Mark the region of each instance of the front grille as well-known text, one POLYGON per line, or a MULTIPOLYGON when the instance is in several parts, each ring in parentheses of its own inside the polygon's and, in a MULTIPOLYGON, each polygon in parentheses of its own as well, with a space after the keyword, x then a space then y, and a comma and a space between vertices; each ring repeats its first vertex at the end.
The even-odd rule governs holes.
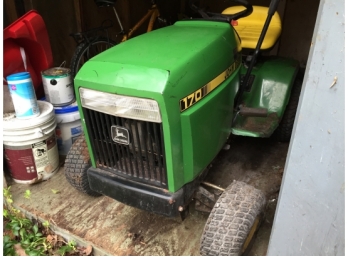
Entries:
POLYGON ((113 173, 133 180, 165 188, 167 188, 166 166, 165 161, 163 132, 161 123, 156 123, 136 120, 125 118, 117 117, 85 108, 83 108, 85 120, 97 167, 98 168, 109 171, 113 173), (120 144, 113 141, 111 131, 111 126, 118 126, 128 129, 130 141, 129 145, 120 144))

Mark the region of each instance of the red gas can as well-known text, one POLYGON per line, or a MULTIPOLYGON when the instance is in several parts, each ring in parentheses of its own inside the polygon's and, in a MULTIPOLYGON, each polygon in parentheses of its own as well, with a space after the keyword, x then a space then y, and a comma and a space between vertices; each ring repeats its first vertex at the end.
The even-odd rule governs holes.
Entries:
POLYGON ((53 66, 53 60, 51 48, 47 31, 44 21, 40 15, 35 11, 31 10, 6 28, 4 30, 4 66, 3 74, 4 78, 11 74, 24 71, 28 71, 31 76, 38 100, 44 96, 44 92, 42 84, 41 71, 45 70, 53 66))

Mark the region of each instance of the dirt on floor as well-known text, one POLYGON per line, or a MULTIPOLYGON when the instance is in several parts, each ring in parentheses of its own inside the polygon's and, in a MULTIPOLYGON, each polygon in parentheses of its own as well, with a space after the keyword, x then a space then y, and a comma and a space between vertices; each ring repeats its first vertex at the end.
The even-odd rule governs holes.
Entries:
POLYGON ((215 160, 206 180, 225 188, 234 180, 242 181, 252 185, 261 190, 266 194, 267 198, 271 197, 279 191, 285 163, 288 146, 288 143, 280 143, 270 139, 239 137, 234 137, 231 141, 229 150, 222 150, 215 160))
MULTIPOLYGON (((44 220, 48 220, 57 227, 61 228, 69 236, 75 236, 100 250, 97 254, 124 255, 199 255, 199 249, 200 239, 204 226, 209 214, 196 211, 192 202, 188 217, 182 222, 180 217, 174 218, 164 217, 127 206, 105 196, 94 198, 79 192, 66 182, 63 167, 51 179, 31 186, 12 183, 12 188, 14 204, 31 214, 44 220), (31 189, 31 198, 29 201, 22 196, 27 189, 31 189), (56 190, 60 193, 52 194, 52 189, 56 190)), ((269 139, 238 137, 233 137, 228 150, 222 150, 212 164, 206 180, 225 189, 234 180, 240 180, 252 185, 264 192, 268 200, 268 204, 263 221, 248 255, 266 255, 280 186, 288 148, 288 143, 279 143, 269 139)), ((212 190, 217 194, 222 192, 212 190)))

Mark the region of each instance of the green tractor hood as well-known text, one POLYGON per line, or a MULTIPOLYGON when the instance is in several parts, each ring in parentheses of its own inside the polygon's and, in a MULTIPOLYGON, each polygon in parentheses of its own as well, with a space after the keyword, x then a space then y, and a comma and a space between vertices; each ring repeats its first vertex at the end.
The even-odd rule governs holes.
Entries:
POLYGON ((226 23, 197 21, 181 21, 172 26, 153 31, 122 43, 100 54, 87 62, 76 76, 75 83, 78 87, 82 85, 87 88, 89 83, 96 83, 104 86, 98 89, 106 92, 152 98, 157 94, 164 95, 168 93, 172 97, 181 97, 208 82, 228 67, 233 61, 233 53, 237 51, 237 46, 233 44, 235 40, 230 25, 226 23))
MULTIPOLYGON (((230 24, 220 22, 198 21, 181 21, 170 26, 147 33, 122 43, 102 53, 88 61, 78 73, 74 81, 77 100, 80 107, 79 87, 83 87, 114 94, 153 99, 157 101, 161 112, 167 169, 168 188, 170 192, 174 192, 198 176, 218 153, 230 133, 233 103, 239 84, 238 71, 240 67, 240 47, 239 40, 230 24)), ((92 166, 96 166, 92 156, 92 166)), ((91 147, 87 136, 90 153, 91 147)))

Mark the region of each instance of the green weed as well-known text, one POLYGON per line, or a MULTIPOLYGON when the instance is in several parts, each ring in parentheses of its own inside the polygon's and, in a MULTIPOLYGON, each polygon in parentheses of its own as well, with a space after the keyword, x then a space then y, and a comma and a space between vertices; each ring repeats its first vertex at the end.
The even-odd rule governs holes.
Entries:
MULTIPOLYGON (((13 202, 10 187, 3 189, 3 194, 5 198, 5 205, 3 211, 4 222, 3 249, 3 256, 9 256, 20 255, 20 251, 24 251, 26 255, 33 256, 62 255, 77 255, 78 252, 74 241, 66 242, 56 236, 53 236, 47 233, 43 234, 42 232, 48 232, 50 224, 48 221, 43 222, 40 231, 38 222, 35 224, 27 218, 17 209, 12 206, 13 202)), ((24 197, 30 199, 31 194, 30 190, 26 190, 24 197)))

